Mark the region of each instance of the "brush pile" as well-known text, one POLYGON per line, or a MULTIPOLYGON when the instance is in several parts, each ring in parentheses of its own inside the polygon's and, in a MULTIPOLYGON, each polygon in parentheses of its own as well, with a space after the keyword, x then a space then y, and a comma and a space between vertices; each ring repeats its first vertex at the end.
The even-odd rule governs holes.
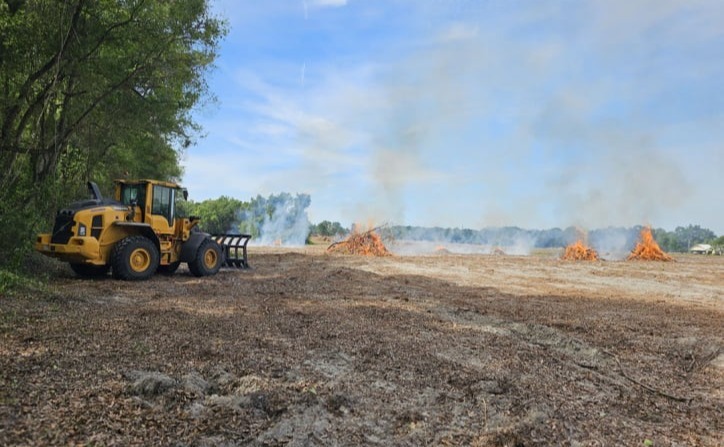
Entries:
POLYGON ((562 260, 583 261, 596 261, 600 259, 598 254, 593 248, 586 246, 582 240, 579 240, 573 244, 568 245, 565 250, 564 254, 562 256, 562 260))
POLYGON ((641 231, 640 241, 636 245, 626 260, 658 261, 673 261, 673 258, 663 251, 655 240, 650 227, 644 227, 641 231))
POLYGON ((376 228, 363 232, 356 226, 352 228, 352 233, 344 240, 332 244, 327 248, 327 252, 351 255, 374 256, 391 256, 391 252, 386 247, 380 235, 376 232, 376 228))

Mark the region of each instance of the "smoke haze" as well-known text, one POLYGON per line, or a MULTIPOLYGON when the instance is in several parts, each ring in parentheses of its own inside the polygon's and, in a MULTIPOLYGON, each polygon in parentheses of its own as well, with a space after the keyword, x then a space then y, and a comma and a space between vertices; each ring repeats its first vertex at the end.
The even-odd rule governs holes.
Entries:
POLYGON ((240 210, 237 215, 236 231, 255 235, 250 242, 251 245, 270 246, 304 246, 310 230, 310 223, 307 213, 307 209, 311 203, 311 197, 306 194, 298 194, 294 196, 287 193, 276 194, 271 195, 267 198, 259 196, 251 200, 249 208, 240 210))
MULTIPOLYGON (((282 190, 303 191, 316 199, 308 211, 313 221, 386 222, 411 225, 478 228, 515 225, 527 228, 629 226, 647 224, 668 228, 695 222, 723 234, 724 211, 714 205, 723 186, 724 98, 721 93, 724 2, 680 1, 477 2, 473 1, 417 2, 372 0, 363 2, 318 3, 302 18, 300 8, 243 6, 243 14, 230 2, 233 28, 229 53, 221 60, 230 64, 224 100, 230 106, 227 120, 207 120, 209 136, 222 134, 221 141, 208 142, 226 158, 245 157, 246 175, 238 180, 229 166, 230 187, 253 194, 282 190), (241 59, 235 66, 230 55, 241 59)), ((205 156, 189 154, 187 184, 203 196, 211 181, 200 181, 225 169, 205 156)))

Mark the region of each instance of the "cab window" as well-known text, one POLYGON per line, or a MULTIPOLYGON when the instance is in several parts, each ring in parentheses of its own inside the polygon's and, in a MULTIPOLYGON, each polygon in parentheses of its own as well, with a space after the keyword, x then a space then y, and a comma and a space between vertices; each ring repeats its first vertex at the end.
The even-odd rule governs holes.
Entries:
POLYGON ((136 204, 143 207, 144 203, 145 185, 128 185, 124 184, 121 188, 121 202, 126 205, 136 204))
POLYGON ((175 213, 174 217, 188 217, 188 213, 187 209, 188 207, 181 191, 177 191, 175 195, 175 208, 174 213, 175 213))
POLYGON ((153 195, 152 214, 166 217, 170 225, 173 220, 174 208, 174 189, 165 186, 157 185, 153 185, 153 195))

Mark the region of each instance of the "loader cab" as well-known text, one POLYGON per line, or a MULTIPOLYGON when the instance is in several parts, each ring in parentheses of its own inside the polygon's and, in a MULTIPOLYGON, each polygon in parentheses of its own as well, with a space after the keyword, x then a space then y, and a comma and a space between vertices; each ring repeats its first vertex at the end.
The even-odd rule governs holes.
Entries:
POLYGON ((138 181, 126 181, 122 180, 116 182, 116 198, 125 205, 133 207, 134 213, 132 220, 149 224, 161 233, 172 233, 177 215, 176 203, 179 196, 186 197, 185 190, 174 183, 142 180, 138 181))

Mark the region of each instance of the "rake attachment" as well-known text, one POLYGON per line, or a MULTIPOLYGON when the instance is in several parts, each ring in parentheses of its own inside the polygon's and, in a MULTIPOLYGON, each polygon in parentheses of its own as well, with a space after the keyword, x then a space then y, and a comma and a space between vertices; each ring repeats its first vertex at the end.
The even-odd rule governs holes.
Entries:
POLYGON ((219 244, 223 250, 225 263, 227 266, 247 269, 249 267, 247 255, 247 244, 251 238, 251 234, 224 234, 222 235, 211 235, 211 238, 219 244))

